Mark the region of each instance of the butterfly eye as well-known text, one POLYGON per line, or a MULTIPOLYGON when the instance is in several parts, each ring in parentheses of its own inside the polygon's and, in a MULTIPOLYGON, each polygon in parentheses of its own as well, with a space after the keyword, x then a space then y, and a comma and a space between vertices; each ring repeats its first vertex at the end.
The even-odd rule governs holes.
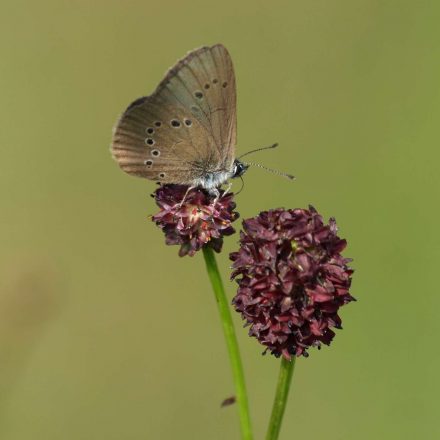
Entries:
POLYGON ((152 156, 157 157, 160 155, 160 151, 156 149, 154 150, 152 150, 151 153, 152 156))
POLYGON ((184 122, 186 126, 190 127, 192 125, 192 121, 188 119, 185 119, 184 122))
POLYGON ((146 144, 150 146, 154 145, 155 141, 151 138, 147 138, 145 141, 146 144))
POLYGON ((152 134, 154 133, 154 129, 150 127, 151 128, 147 128, 146 130, 147 134, 152 134))
POLYGON ((176 128, 180 127, 181 125, 181 124, 178 120, 174 119, 171 121, 171 125, 176 128))
POLYGON ((153 124, 157 127, 159 127, 163 124, 159 121, 157 121, 153 124))
POLYGON ((203 98, 203 93, 200 91, 196 91, 194 94, 196 98, 201 99, 203 98))

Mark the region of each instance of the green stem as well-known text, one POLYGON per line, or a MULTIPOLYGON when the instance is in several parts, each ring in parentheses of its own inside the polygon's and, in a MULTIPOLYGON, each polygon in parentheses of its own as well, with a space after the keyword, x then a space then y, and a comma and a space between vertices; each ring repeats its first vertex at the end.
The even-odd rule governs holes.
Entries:
POLYGON ((293 356, 291 362, 282 357, 278 381, 275 398, 273 405, 271 417, 267 433, 266 440, 276 440, 278 439, 282 421, 286 405, 295 364, 295 356, 293 356))
POLYGON ((217 265, 213 250, 209 247, 203 247, 203 253, 208 273, 215 295, 218 307, 231 365, 233 378, 235 386, 236 398, 239 412, 242 440, 252 440, 252 434, 247 395, 242 364, 229 306, 217 265))

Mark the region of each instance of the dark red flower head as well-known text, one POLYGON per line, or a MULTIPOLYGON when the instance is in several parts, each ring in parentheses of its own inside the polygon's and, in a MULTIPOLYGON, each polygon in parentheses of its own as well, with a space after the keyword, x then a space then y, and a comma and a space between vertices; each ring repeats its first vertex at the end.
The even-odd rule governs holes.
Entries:
POLYGON ((153 196, 161 211, 152 217, 153 221, 164 231, 167 245, 181 245, 179 252, 180 256, 188 255, 192 256, 205 245, 213 248, 216 252, 220 252, 223 242, 223 236, 227 236, 236 232, 230 224, 240 216, 234 211, 235 205, 232 192, 225 195, 220 189, 220 195, 217 199, 202 188, 194 188, 188 191, 188 186, 169 184, 158 187, 153 196))
POLYGON ((346 241, 337 237, 337 227, 334 219, 330 219, 329 224, 325 225, 321 217, 313 207, 302 209, 287 210, 279 209, 263 212, 256 217, 243 221, 244 232, 240 235, 240 251, 229 254, 233 264, 232 278, 236 280, 239 286, 238 291, 233 301, 236 309, 250 327, 249 334, 257 338, 272 354, 290 359, 292 355, 308 355, 307 349, 312 346, 320 347, 321 343, 329 345, 335 334, 331 328, 342 328, 338 310, 343 305, 354 300, 349 291, 353 270, 346 265, 350 260, 342 257, 341 253, 346 246, 346 241))

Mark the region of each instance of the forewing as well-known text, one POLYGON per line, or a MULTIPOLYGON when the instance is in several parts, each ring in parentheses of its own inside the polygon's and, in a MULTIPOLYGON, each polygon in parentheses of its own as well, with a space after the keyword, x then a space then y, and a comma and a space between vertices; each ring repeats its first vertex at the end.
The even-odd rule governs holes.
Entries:
POLYGON ((199 146, 201 156, 213 156, 219 169, 230 171, 235 156, 236 134, 236 90, 235 77, 231 57, 223 45, 218 44, 211 47, 202 47, 191 52, 174 66, 167 74, 153 95, 158 102, 184 108, 195 118, 199 121, 211 143, 199 146), (206 151, 213 147, 213 151, 206 151))

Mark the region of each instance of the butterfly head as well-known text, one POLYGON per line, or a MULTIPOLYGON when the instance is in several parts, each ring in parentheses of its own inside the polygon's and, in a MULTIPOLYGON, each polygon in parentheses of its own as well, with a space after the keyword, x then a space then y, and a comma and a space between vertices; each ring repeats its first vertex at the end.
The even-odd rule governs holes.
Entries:
POLYGON ((246 172, 249 167, 249 165, 240 161, 241 160, 235 159, 233 164, 233 168, 232 173, 233 173, 231 177, 234 178, 240 177, 246 172))

